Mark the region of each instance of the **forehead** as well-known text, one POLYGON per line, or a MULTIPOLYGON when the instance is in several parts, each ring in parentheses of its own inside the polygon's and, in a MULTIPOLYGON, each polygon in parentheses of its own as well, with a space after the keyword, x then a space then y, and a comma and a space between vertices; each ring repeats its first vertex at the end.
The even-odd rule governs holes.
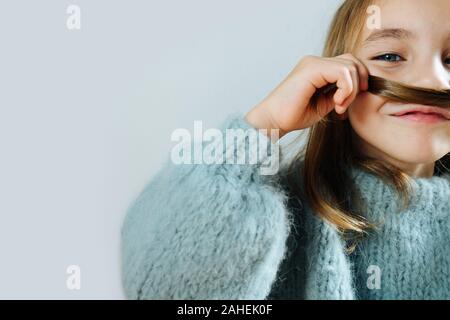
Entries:
POLYGON ((368 10, 365 24, 361 33, 361 41, 368 39, 374 41, 385 38, 389 38, 409 40, 418 40, 423 39, 439 41, 445 41, 449 40, 450 30, 450 0, 377 0, 373 2, 373 10, 368 10), (374 19, 378 19, 381 28, 379 29, 373 27, 374 19))

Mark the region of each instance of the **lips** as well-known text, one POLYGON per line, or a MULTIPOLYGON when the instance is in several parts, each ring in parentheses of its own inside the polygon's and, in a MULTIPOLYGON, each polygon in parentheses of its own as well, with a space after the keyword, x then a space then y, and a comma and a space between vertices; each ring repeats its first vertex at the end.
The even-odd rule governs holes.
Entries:
POLYGON ((436 107, 426 106, 423 106, 419 107, 410 108, 399 110, 391 114, 393 116, 417 115, 425 114, 426 115, 433 115, 441 117, 445 119, 450 120, 450 113, 447 111, 443 109, 436 107))

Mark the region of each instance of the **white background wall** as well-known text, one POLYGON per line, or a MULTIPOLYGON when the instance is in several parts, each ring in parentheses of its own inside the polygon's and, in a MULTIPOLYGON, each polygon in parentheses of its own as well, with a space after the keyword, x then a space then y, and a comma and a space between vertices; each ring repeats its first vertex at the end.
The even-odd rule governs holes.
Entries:
POLYGON ((171 147, 170 134, 177 128, 193 129, 193 120, 202 120, 205 128, 218 126, 230 112, 245 112, 262 100, 291 70, 303 55, 310 54, 320 55, 326 30, 340 0, 245 0, 167 0, 163 1, 49 0, 7 0, 0 2, 0 195, 0 299, 123 299, 120 274, 120 228, 127 206, 167 158, 171 147), (81 289, 73 291, 66 287, 66 267, 73 264, 81 267, 81 289), (66 8, 75 3, 81 10, 81 30, 68 30, 66 8))

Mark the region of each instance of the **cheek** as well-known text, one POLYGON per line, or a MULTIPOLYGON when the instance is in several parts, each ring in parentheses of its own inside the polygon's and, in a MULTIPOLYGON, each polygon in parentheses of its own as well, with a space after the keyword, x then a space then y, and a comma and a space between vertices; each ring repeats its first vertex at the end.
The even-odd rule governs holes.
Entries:
POLYGON ((391 107, 391 104, 384 99, 369 93, 361 93, 350 106, 347 110, 349 121, 355 133, 360 139, 361 146, 367 151, 367 147, 381 151, 393 157, 407 161, 430 161, 434 159, 438 159, 450 151, 450 121, 445 125, 437 127, 431 126, 416 126, 404 123, 404 124, 392 119, 385 111, 391 107))
POLYGON ((386 118, 388 115, 383 114, 380 109, 385 105, 386 101, 378 96, 368 93, 361 93, 350 106, 348 109, 348 115, 350 124, 355 132, 362 140, 363 144, 369 144, 381 148, 386 147, 392 140, 393 128, 387 124, 386 118))
POLYGON ((349 118, 352 125, 358 126, 371 123, 375 120, 380 116, 379 109, 385 104, 385 100, 375 95, 368 93, 360 93, 357 97, 353 103, 349 106, 348 111, 349 118))
POLYGON ((386 101, 378 96, 366 92, 358 95, 354 102, 349 106, 348 111, 349 122, 356 134, 366 142, 368 142, 374 145, 381 144, 386 144, 381 140, 385 140, 385 135, 389 134, 387 128, 382 129, 385 124, 383 117, 388 117, 385 115, 381 114, 380 110, 386 101))

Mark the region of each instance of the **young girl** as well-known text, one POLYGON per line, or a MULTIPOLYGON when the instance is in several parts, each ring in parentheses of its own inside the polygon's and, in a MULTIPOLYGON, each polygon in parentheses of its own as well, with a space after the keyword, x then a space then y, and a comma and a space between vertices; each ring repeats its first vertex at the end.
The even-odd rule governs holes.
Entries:
POLYGON ((331 25, 322 57, 308 56, 303 58, 285 80, 260 103, 245 115, 231 115, 224 123, 221 129, 244 129, 247 136, 233 145, 233 153, 248 152, 250 135, 256 134, 274 147, 277 131, 280 137, 292 131, 309 128, 307 144, 289 166, 281 168, 275 175, 262 175, 260 171, 264 158, 256 164, 206 164, 178 165, 169 160, 129 208, 122 231, 123 284, 127 297, 133 299, 450 299, 450 118, 449 109, 390 101, 368 91, 369 74, 416 87, 449 90, 450 83, 450 2, 446 0, 346 0, 339 9, 331 25), (336 83, 335 92, 319 94, 313 104, 313 98, 323 87, 336 83), (267 135, 256 129, 268 129, 267 135))

